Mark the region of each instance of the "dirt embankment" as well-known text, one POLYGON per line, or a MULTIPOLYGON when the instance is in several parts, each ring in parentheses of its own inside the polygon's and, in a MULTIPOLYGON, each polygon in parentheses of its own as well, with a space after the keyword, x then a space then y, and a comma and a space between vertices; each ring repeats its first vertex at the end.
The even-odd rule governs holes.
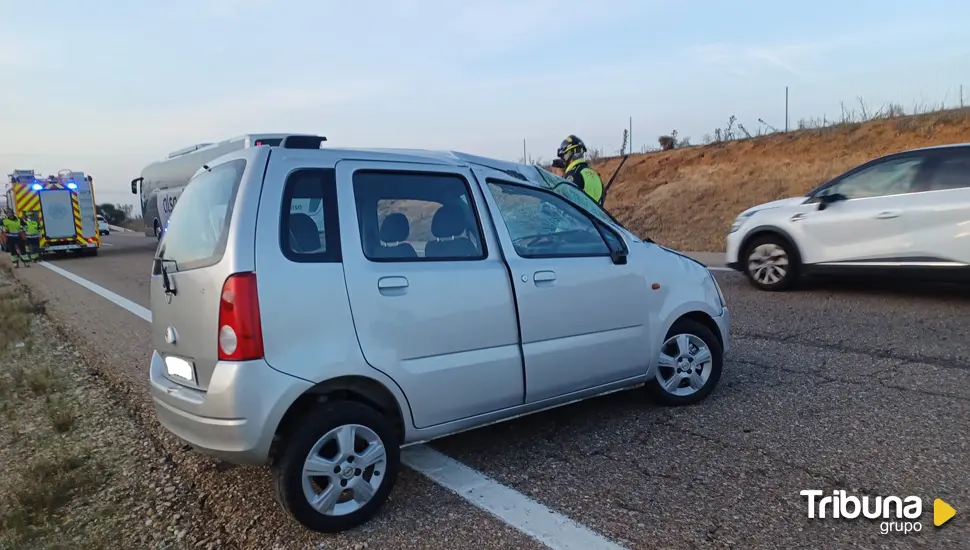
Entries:
MULTIPOLYGON (((610 191, 606 208, 631 230, 667 246, 690 251, 723 251, 726 232, 736 215, 746 208, 768 201, 802 194, 848 169, 878 156, 914 148, 970 141, 970 108, 795 131, 717 144, 630 156, 610 191)), ((608 159, 594 166, 606 179, 616 168, 620 159, 608 159)))

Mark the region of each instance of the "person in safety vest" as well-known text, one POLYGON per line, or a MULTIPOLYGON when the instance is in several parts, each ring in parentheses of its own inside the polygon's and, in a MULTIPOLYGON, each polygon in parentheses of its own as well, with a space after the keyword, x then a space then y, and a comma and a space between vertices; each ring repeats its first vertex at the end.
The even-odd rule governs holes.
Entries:
POLYGON ((29 260, 35 262, 39 260, 39 255, 40 233, 36 211, 24 216, 23 225, 25 229, 25 240, 24 244, 25 251, 29 260))
POLYGON ((556 154, 562 165, 564 172, 564 177, 582 190, 598 204, 602 205, 603 199, 603 183, 598 173, 590 167, 585 157, 588 148, 581 139, 574 135, 569 135, 562 142, 556 154))
MULTIPOLYGON (((18 220, 12 210, 8 209, 5 217, 2 221, 2 225, 5 238, 5 246, 10 255, 12 261, 15 266, 19 267, 22 256, 22 233, 23 229, 20 220, 18 220)), ((24 260, 25 265, 27 260, 24 260)))

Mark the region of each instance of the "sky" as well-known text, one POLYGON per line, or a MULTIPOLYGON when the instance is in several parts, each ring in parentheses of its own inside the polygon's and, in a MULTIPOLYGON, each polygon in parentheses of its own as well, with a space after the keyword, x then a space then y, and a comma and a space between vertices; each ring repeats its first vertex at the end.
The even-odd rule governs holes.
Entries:
POLYGON ((147 164, 185 146, 263 131, 324 134, 334 146, 450 149, 514 160, 522 157, 523 139, 529 156, 549 160, 566 134, 577 134, 591 147, 615 154, 632 117, 632 149, 657 146, 657 137, 674 130, 696 143, 733 115, 753 133, 762 120, 778 129, 785 126, 785 88, 789 86, 789 120, 839 116, 841 102, 857 108, 860 96, 873 111, 890 101, 904 105, 959 104, 961 84, 965 103, 970 105, 970 41, 966 40, 970 1, 819 0, 807 3, 756 0, 607 0, 572 2, 557 0, 371 0, 367 2, 324 0, 140 0, 132 3, 115 0, 0 0, 0 74, 7 80, 0 90, 0 170, 31 169, 48 174, 67 168, 94 176, 98 202, 135 203, 129 183, 147 164))

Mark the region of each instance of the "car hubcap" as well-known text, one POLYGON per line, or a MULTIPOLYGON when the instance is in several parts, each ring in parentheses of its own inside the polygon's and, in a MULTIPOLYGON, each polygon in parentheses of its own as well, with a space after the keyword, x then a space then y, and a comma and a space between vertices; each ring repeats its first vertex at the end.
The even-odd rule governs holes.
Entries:
POLYGON ((669 394, 679 396, 688 396, 701 390, 706 384, 710 377, 713 357, 710 349, 702 339, 692 334, 678 334, 666 340, 661 347, 659 366, 656 377, 659 384, 669 394))
POLYGON ((302 486, 307 501, 319 513, 332 516, 340 516, 355 512, 371 500, 384 479, 387 463, 385 446, 379 436, 371 429, 361 425, 344 425, 330 431, 317 441, 308 454, 304 464, 302 486))
POLYGON ((780 281, 787 275, 789 267, 788 257, 783 248, 775 244, 768 243, 757 246, 748 257, 748 271, 752 278, 761 284, 774 284, 780 281))

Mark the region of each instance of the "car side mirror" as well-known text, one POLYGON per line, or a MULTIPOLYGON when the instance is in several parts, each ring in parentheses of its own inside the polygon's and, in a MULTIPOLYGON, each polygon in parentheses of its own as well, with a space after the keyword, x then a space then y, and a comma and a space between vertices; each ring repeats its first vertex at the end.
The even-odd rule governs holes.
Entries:
POLYGON ((824 210, 830 205, 836 202, 847 200, 846 196, 840 193, 833 193, 820 196, 819 201, 818 210, 824 210))
POLYGON ((616 265, 623 265, 627 264, 627 251, 620 249, 614 249, 610 251, 610 257, 612 262, 616 265))
POLYGON ((565 165, 562 159, 557 158, 552 161, 552 162, 551 166, 558 169, 564 169, 565 165))
POLYGON ((143 178, 136 178, 132 180, 131 181, 131 190, 132 194, 138 194, 138 185, 143 178))

